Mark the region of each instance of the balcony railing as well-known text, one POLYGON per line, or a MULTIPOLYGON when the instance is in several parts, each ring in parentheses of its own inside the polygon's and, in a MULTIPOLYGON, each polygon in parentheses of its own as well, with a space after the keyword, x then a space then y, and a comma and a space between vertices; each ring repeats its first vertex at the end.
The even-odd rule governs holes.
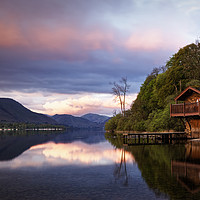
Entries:
POLYGON ((186 116, 191 116, 200 115, 200 103, 198 102, 194 102, 196 103, 189 103, 175 104, 171 104, 170 111, 170 115, 171 117, 186 116))

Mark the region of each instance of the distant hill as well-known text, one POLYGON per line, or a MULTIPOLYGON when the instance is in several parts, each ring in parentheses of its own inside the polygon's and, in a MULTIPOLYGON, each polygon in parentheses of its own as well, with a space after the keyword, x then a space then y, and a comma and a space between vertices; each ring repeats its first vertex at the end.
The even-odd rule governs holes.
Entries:
POLYGON ((89 114, 86 114, 82 116, 81 117, 93 122, 100 124, 105 123, 108 119, 109 121, 110 117, 102 115, 95 114, 91 113, 87 113, 89 114))
POLYGON ((60 124, 74 128, 83 128, 88 129, 99 128, 103 127, 102 125, 95 122, 90 121, 87 119, 80 117, 76 117, 71 115, 65 114, 59 115, 57 114, 51 117, 58 122, 60 124))
POLYGON ((50 124, 57 124, 57 122, 53 119, 45 115, 34 112, 26 108, 18 102, 12 99, 8 98, 0 98, 0 122, 19 122, 30 123, 41 124, 45 123, 50 124))

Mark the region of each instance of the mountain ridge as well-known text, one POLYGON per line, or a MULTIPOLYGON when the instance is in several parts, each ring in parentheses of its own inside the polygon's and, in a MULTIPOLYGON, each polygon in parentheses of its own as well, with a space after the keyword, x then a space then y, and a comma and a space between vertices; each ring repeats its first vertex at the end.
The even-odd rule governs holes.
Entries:
POLYGON ((81 117, 89 120, 90 121, 100 124, 105 123, 108 119, 109 121, 110 117, 103 115, 101 115, 93 113, 88 113, 81 116, 81 117))
POLYGON ((104 124, 102 123, 98 123, 94 122, 82 117, 76 117, 72 115, 66 114, 55 114, 57 115, 53 115, 52 118, 58 122, 56 123, 63 125, 73 128, 82 128, 86 129, 103 128, 104 126, 104 124))
POLYGON ((10 98, 0 98, 0 123, 23 123, 44 124, 57 124, 67 126, 65 127, 75 128, 82 129, 80 128, 87 129, 94 129, 101 128, 101 130, 104 126, 106 121, 111 118, 107 116, 91 113, 86 114, 80 117, 78 117, 68 114, 56 114, 52 116, 34 112, 30 110, 15 100, 10 98))
POLYGON ((0 98, 0 122, 7 123, 20 123, 18 122, 27 123, 33 123, 40 124, 44 123, 49 124, 57 124, 57 122, 51 118, 43 114, 34 112, 25 107, 21 104, 15 100, 10 98, 0 98))

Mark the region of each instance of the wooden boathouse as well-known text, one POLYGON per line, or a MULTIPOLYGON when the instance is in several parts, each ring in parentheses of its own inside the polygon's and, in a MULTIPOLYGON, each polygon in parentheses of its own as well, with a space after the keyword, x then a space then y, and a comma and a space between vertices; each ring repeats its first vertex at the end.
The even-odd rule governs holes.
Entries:
POLYGON ((170 117, 176 117, 181 118, 184 120, 186 129, 186 132, 190 137, 195 138, 200 138, 200 92, 200 88, 188 87, 178 95, 175 99, 176 104, 171 104, 170 109, 170 117))

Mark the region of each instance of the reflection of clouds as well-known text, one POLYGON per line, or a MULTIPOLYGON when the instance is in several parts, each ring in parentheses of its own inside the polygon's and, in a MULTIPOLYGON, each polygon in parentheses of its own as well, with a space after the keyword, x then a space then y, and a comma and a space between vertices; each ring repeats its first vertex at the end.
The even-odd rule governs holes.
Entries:
MULTIPOLYGON (((111 145, 106 142, 95 144, 86 144, 79 141, 77 142, 65 144, 61 143, 62 144, 56 144, 52 142, 31 147, 30 149, 18 157, 10 161, 4 162, 1 163, 0 168, 8 168, 31 167, 55 166, 57 166, 74 164, 73 165, 79 164, 77 165, 108 165, 114 163, 120 163, 121 159, 121 151, 123 150, 118 149, 114 149, 111 145)), ((134 162, 133 155, 126 151, 126 162, 134 162)))
MULTIPOLYGON (((49 160, 56 160, 58 159, 67 161, 68 164, 73 164, 77 163, 84 164, 89 164, 93 165, 97 164, 109 164, 115 162, 119 163, 121 159, 121 150, 115 149, 115 150, 110 146, 105 146, 106 143, 93 144, 91 145, 80 142, 76 142, 68 144, 56 144, 52 142, 51 143, 39 145, 32 148, 30 149, 38 149, 36 148, 43 149, 42 154, 49 160)), ((127 161, 132 161, 133 159, 132 155, 130 153, 126 153, 127 161)))

